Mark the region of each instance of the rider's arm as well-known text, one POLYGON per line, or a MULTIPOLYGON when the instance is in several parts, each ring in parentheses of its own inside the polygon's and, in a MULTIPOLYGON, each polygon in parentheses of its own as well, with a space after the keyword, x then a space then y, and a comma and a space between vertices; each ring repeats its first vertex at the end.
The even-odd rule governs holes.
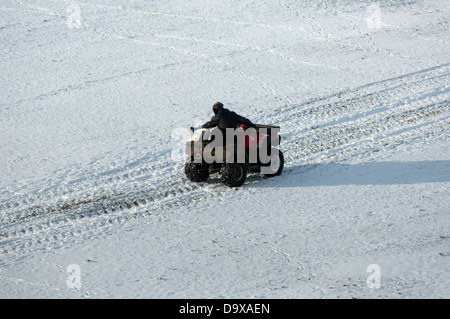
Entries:
POLYGON ((211 128, 217 126, 219 121, 219 117, 217 116, 213 116, 210 121, 206 123, 203 126, 202 124, 202 128, 211 128))

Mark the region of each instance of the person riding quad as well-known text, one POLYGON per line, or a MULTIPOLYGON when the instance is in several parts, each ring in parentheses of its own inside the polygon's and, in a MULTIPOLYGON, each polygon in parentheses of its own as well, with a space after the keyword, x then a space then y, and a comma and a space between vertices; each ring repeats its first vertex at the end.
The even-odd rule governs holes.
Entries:
POLYGON ((277 147, 280 139, 278 126, 254 124, 248 119, 236 113, 225 108, 221 102, 216 102, 213 106, 214 115, 211 120, 199 127, 199 131, 195 133, 195 128, 191 126, 191 137, 186 143, 186 157, 185 172, 188 179, 195 182, 201 182, 206 180, 210 174, 218 172, 224 184, 231 187, 239 187, 244 183, 248 169, 252 172, 259 172, 267 176, 273 176, 280 175, 283 168, 284 158, 282 153, 277 147))
POLYGON ((217 127, 223 131, 227 128, 231 128, 233 129, 237 128, 239 124, 243 124, 254 128, 257 126, 250 121, 250 120, 244 117, 239 115, 236 113, 225 108, 221 102, 216 102, 213 106, 213 111, 215 115, 211 119, 210 121, 202 125, 202 128, 210 128, 217 127))

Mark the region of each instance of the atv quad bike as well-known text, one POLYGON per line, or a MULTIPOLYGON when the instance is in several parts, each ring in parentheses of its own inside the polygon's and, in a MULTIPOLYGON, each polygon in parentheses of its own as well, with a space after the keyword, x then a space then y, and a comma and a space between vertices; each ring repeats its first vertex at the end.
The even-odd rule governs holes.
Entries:
POLYGON ((259 172, 268 177, 281 175, 284 165, 284 159, 283 154, 278 147, 281 139, 278 126, 262 125, 256 125, 256 128, 250 128, 241 124, 237 130, 227 129, 226 132, 217 128, 207 129, 199 129, 195 130, 191 127, 191 136, 186 142, 186 149, 187 159, 185 165, 185 174, 188 179, 195 182, 202 182, 207 180, 210 174, 219 173, 221 179, 224 184, 230 187, 239 187, 245 182, 248 171, 253 172, 259 172))

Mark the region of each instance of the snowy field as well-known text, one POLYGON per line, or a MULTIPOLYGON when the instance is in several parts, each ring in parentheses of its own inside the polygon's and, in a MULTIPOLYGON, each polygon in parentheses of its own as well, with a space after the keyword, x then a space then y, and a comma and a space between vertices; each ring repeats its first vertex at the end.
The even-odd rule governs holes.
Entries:
POLYGON ((443 0, 340 1, 268 0, 189 1, 99 0, 1 0, 0 9, 0 298, 450 298, 450 3, 443 0), (185 178, 180 153, 184 129, 209 121, 216 101, 259 124, 280 125, 286 165, 282 175, 271 179, 252 173, 240 189, 227 188, 215 174, 205 183, 192 183, 185 178))

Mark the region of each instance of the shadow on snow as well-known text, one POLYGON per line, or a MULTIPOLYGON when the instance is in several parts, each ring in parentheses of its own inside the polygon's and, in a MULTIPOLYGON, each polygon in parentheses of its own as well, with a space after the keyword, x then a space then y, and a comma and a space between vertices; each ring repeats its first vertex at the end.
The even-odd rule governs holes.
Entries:
POLYGON ((390 162, 372 162, 357 164, 331 163, 325 163, 306 165, 286 166, 281 176, 265 179, 274 182, 256 183, 251 186, 255 187, 271 187, 275 186, 288 187, 333 186, 350 185, 388 185, 411 184, 445 182, 450 182, 450 160, 436 160, 432 161, 390 162))

